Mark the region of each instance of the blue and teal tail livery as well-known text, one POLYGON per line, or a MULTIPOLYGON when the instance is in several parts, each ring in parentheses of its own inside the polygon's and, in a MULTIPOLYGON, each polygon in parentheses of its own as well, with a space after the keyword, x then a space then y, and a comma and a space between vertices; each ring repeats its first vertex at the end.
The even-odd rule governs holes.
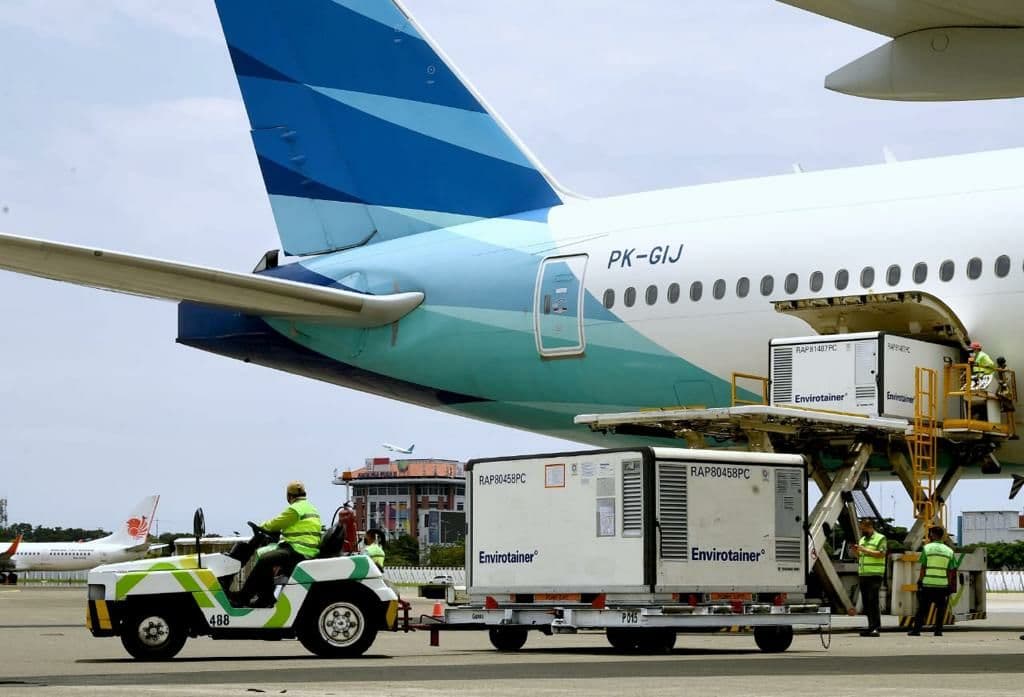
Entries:
POLYGON ((330 251, 478 220, 550 207, 562 202, 555 188, 516 140, 488 110, 400 6, 389 0, 217 0, 217 6, 251 126, 253 140, 284 250, 296 256, 330 251))

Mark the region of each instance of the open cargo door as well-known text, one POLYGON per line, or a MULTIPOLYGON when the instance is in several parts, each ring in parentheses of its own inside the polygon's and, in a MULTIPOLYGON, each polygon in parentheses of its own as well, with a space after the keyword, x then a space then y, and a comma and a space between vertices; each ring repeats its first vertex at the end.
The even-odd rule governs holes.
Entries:
POLYGON ((777 312, 801 318, 819 334, 831 334, 882 331, 930 342, 966 346, 969 342, 969 335, 962 322, 946 304, 931 294, 915 291, 908 292, 856 295, 773 301, 777 312))

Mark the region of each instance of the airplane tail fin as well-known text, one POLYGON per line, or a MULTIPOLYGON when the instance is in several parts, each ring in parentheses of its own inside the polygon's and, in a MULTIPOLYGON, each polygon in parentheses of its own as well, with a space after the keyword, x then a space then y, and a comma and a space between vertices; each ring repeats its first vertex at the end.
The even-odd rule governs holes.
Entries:
POLYGON ((14 554, 16 554, 19 546, 23 538, 23 534, 19 534, 12 542, 6 550, 0 553, 0 562, 8 562, 14 554))
POLYGON ((289 254, 306 255, 386 240, 485 218, 507 216, 560 204, 559 190, 520 142, 492 112, 396 0, 215 0, 252 130, 253 141, 283 246, 289 254))
POLYGON ((131 547, 147 542, 150 530, 156 511, 159 500, 159 495, 151 495, 141 500, 131 511, 113 534, 103 539, 104 542, 131 547))

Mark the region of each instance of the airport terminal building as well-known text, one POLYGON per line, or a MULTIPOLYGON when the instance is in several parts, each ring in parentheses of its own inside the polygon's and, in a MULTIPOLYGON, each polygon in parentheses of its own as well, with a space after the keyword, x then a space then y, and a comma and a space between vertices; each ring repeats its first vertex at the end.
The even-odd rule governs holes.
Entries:
POLYGON ((360 530, 375 529, 384 530, 390 538, 409 534, 419 539, 422 546, 452 542, 461 538, 464 527, 465 485, 464 463, 452 460, 426 459, 393 459, 386 457, 366 458, 364 467, 353 471, 335 472, 334 484, 350 486, 349 496, 356 514, 356 523, 360 530))

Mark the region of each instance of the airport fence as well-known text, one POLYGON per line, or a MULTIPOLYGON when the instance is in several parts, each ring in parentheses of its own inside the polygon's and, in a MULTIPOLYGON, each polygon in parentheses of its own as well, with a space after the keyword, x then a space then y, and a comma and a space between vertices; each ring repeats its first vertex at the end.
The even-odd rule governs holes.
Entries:
POLYGON ((465 571, 463 567, 386 567, 384 571, 385 578, 389 583, 415 585, 428 583, 437 576, 450 576, 454 585, 465 585, 465 571))
POLYGON ((18 572, 18 584, 35 584, 51 586, 65 586, 69 587, 82 585, 86 583, 88 571, 84 570, 80 571, 47 572, 39 571, 18 572))
POLYGON ((986 571, 986 587, 988 591, 995 592, 1024 592, 1024 570, 1014 570, 1010 571, 986 571))

